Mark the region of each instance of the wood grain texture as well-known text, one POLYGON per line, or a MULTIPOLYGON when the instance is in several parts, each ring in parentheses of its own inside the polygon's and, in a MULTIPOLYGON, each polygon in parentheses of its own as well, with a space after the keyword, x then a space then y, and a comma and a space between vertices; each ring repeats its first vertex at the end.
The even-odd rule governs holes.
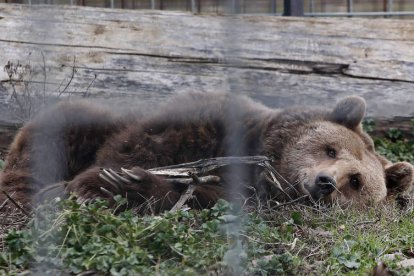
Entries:
POLYGON ((368 101, 368 116, 386 120, 414 117, 414 20, 338 18, 293 18, 253 15, 226 16, 212 15, 195 15, 183 12, 120 10, 66 6, 33 6, 0 4, 0 66, 22 64, 11 78, 6 70, 0 70, 0 125, 19 123, 27 117, 18 115, 20 110, 13 95, 13 87, 24 102, 25 91, 37 99, 31 102, 33 106, 44 104, 43 95, 56 98, 92 97, 112 105, 131 105, 137 100, 159 101, 173 94, 196 90, 205 92, 226 91, 248 95, 273 107, 285 107, 293 105, 306 105, 331 106, 340 98, 349 95, 360 95, 368 101))

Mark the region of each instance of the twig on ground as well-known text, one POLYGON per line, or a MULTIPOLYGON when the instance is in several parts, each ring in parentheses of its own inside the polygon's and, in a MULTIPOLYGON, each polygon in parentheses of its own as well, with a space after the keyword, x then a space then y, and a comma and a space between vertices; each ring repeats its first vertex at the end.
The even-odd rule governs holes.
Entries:
POLYGON ((288 196, 289 199, 291 199, 287 192, 288 192, 291 190, 292 190, 297 194, 295 195, 300 195, 300 194, 294 186, 289 182, 278 172, 276 170, 273 166, 272 167, 269 161, 271 160, 267 159, 269 160, 263 161, 264 162, 257 164, 261 166, 262 166, 271 174, 273 179, 276 180, 275 184, 276 183, 278 183, 281 188, 279 181, 277 181, 277 178, 277 177, 285 182, 288 186, 288 187, 286 190, 286 191, 282 189, 281 190, 284 194, 288 196))
POLYGON ((368 221, 363 221, 355 223, 354 222, 354 226, 359 226, 369 224, 374 224, 379 222, 380 220, 379 216, 376 220, 368 221))
MULTIPOLYGON (((181 196, 175 205, 171 208, 170 212, 175 212, 181 209, 184 205, 192 196, 194 191, 195 191, 196 187, 195 185, 190 184, 184 194, 181 195, 181 196)), ((190 174, 194 183, 196 184, 200 184, 200 181, 198 177, 194 174, 190 174)))
POLYGON ((263 242, 259 240, 257 240, 247 235, 240 233, 239 235, 246 238, 251 241, 261 244, 268 245, 275 245, 291 247, 296 245, 297 239, 296 237, 292 243, 283 243, 277 242, 279 243, 273 243, 263 242))
POLYGON ((180 198, 177 202, 171 209, 170 211, 173 212, 175 212, 181 209, 188 200, 189 199, 192 197, 194 190, 195 192, 196 186, 194 185, 189 185, 187 189, 184 194, 182 194, 180 198))
MULTIPOLYGON (((9 198, 5 198, 7 199, 5 200, 4 201, 0 207, 0 213, 6 205, 9 200, 9 198)), ((14 193, 10 196, 13 196, 15 192, 12 192, 14 193)))
POLYGON ((189 173, 193 173, 197 175, 202 175, 225 166, 234 165, 260 165, 265 162, 269 162, 271 160, 264 156, 242 156, 238 157, 219 157, 206 159, 202 159, 194 162, 184 163, 176 165, 161 167, 150 169, 148 171, 155 174, 163 176, 178 177, 183 176, 188 177, 189 173))
POLYGON ((24 209, 10 196, 9 196, 7 192, 3 190, 0 191, 12 202, 10 203, 12 203, 20 210, 21 210, 23 214, 24 214, 28 217, 31 217, 31 214, 24 209))
POLYGON ((306 255, 303 259, 304 260, 312 256, 318 255, 322 253, 320 252, 319 251, 321 247, 322 246, 317 246, 317 247, 312 250, 311 250, 310 254, 306 255))
POLYGON ((273 208, 275 209, 286 206, 291 205, 297 202, 306 198, 308 198, 308 195, 304 195, 300 197, 292 200, 288 202, 283 203, 276 206, 273 208))
MULTIPOLYGON (((196 185, 200 185, 210 183, 214 183, 219 184, 220 180, 220 177, 212 175, 207 175, 209 176, 198 177, 198 181, 200 182, 195 183, 193 178, 169 178, 165 179, 167 182, 184 184, 185 185, 191 185, 189 184, 196 185)), ((157 176, 157 173, 153 173, 156 174, 157 176)))

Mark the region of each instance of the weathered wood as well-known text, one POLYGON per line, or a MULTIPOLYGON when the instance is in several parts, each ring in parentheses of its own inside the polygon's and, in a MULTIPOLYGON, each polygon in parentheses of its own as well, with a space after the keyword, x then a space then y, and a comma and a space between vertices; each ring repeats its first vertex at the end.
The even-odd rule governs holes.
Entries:
POLYGON ((120 10, 66 6, 33 6, 0 4, 0 65, 18 69, 10 76, 10 70, 0 70, 0 124, 19 123, 29 115, 19 118, 16 114, 29 105, 17 106, 13 93, 13 86, 24 104, 24 92, 36 97, 31 105, 43 105, 43 95, 58 97, 94 97, 100 100, 128 104, 134 103, 134 99, 157 101, 172 94, 195 90, 208 92, 221 90, 249 95, 273 107, 282 107, 305 104, 331 106, 338 98, 355 94, 363 96, 368 102, 368 116, 387 120, 414 117, 414 20, 336 18, 293 18, 253 15, 228 16, 208 15, 197 15, 181 12, 120 10))

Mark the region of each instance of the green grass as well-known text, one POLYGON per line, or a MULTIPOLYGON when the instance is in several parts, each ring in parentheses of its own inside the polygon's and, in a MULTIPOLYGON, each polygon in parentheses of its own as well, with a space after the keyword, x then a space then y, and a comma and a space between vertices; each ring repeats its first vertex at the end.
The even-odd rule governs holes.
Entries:
POLYGON ((410 162, 410 163, 414 164, 414 141, 410 140, 404 138, 401 132, 397 129, 390 129, 388 132, 386 137, 381 139, 374 139, 376 148, 377 151, 388 159, 393 162, 404 161, 410 162))
MULTIPOLYGON (((115 215, 101 200, 84 207, 74 201, 68 200, 41 206, 27 228, 20 230, 11 230, 5 238, 5 248, 0 257, 0 274, 14 274, 29 269, 33 271, 49 271, 54 274, 60 272, 79 273, 83 271, 94 271, 116 275, 131 275, 135 274, 152 275, 196 275, 212 273, 224 274, 231 273, 238 275, 271 275, 304 273, 330 275, 363 275, 371 272, 379 261, 387 254, 403 253, 408 258, 413 255, 414 235, 413 208, 402 211, 394 206, 379 206, 363 211, 351 208, 344 209, 334 206, 330 208, 295 205, 277 209, 264 208, 236 215, 228 203, 220 201, 212 209, 199 211, 189 210, 172 213, 167 212, 158 216, 137 216, 130 210, 115 215)), ((389 268, 397 274, 405 271, 397 265, 399 259, 385 262, 389 268)))
MULTIPOLYGON (((266 243, 291 242, 291 235, 283 235, 280 231, 253 214, 235 216, 229 204, 221 200, 211 209, 199 211, 180 211, 173 213, 167 212, 159 216, 149 216, 139 217, 128 211, 115 215, 112 209, 108 209, 103 201, 98 201, 86 206, 81 206, 73 200, 41 206, 37 211, 37 216, 33 218, 25 230, 11 230, 5 239, 5 249, 0 258, 0 273, 13 273, 30 267, 35 270, 63 271, 73 273, 78 273, 89 270, 119 275, 143 274, 148 275, 160 274, 179 275, 195 275, 212 271, 221 273, 247 271, 252 273, 266 271, 274 273, 294 271, 295 258, 287 251, 280 254, 272 254, 271 258, 261 259, 273 252, 268 251, 266 243), (240 225, 242 231, 234 231, 235 227, 240 225), (258 242, 246 242, 250 240, 258 242)), ((121 205, 123 199, 118 199, 121 205)))
MULTIPOLYGON (((406 138, 403 133, 399 129, 395 128, 390 128, 383 138, 374 138, 375 146, 377 152, 384 156, 392 162, 405 161, 409 162, 414 164, 414 140, 406 138)), ((374 121, 370 120, 366 120, 364 123, 364 129, 369 133, 375 129, 375 125, 374 121)), ((410 122, 412 122, 412 127, 411 134, 414 135, 414 119, 410 122)))
MULTIPOLYGON (((225 201, 220 201, 211 209, 199 211, 193 210, 182 210, 174 213, 168 212, 155 216, 137 216, 132 209, 121 213, 107 208, 104 202, 98 201, 86 206, 78 204, 72 200, 53 202, 39 207, 27 226, 20 229, 13 229, 3 236, 3 249, 0 255, 0 274, 14 274, 29 272, 40 272, 55 275, 88 271, 114 275, 188 275, 223 274, 246 275, 289 275, 296 274, 331 275, 369 275, 380 262, 384 263, 389 271, 397 275, 413 273, 414 268, 402 268, 399 261, 414 257, 414 202, 410 199, 404 209, 392 204, 375 206, 362 210, 350 207, 333 206, 329 207, 294 204, 280 207, 258 206, 239 212, 225 201), (398 256, 391 260, 390 256, 398 256)), ((414 163, 413 153, 414 147, 413 141, 406 140, 398 130, 390 130, 385 138, 375 139, 377 150, 393 161, 405 160, 414 163)), ((122 198, 117 198, 119 207, 126 203, 122 198)))

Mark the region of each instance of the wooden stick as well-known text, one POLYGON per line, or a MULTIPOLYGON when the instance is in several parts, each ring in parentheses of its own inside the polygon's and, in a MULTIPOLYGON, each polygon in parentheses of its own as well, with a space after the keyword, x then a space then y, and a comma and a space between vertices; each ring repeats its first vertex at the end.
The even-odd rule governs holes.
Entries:
POLYGON ((13 198, 9 196, 7 192, 3 190, 0 191, 15 205, 18 209, 22 211, 22 213, 26 215, 27 217, 31 217, 31 214, 29 213, 18 204, 13 198))
POLYGON ((189 185, 186 191, 182 194, 180 198, 176 203, 171 209, 170 212, 175 212, 181 209, 188 200, 189 199, 192 197, 194 190, 195 192, 196 186, 194 185, 189 185))
MULTIPOLYGON (((184 204, 191 198, 196 188, 196 186, 190 184, 184 194, 182 194, 180 198, 175 205, 171 208, 170 212, 175 212, 181 209, 184 204)), ((196 174, 190 174, 191 177, 195 185, 196 184, 200 184, 201 182, 202 181, 198 178, 196 174)))
POLYGON ((213 175, 207 175, 209 176, 198 177, 198 183, 195 183, 193 178, 169 178, 165 179, 166 181, 171 182, 179 183, 181 184, 188 185, 192 184, 193 185, 201 185, 209 183, 212 183, 219 184, 220 180, 220 177, 213 175))
POLYGON ((162 176, 178 177, 183 176, 189 176, 189 172, 197 175, 201 175, 222 167, 232 165, 260 165, 272 160, 264 156, 241 156, 239 157, 219 157, 206 159, 202 159, 194 162, 184 163, 176 165, 148 169, 148 171, 154 174, 162 176))
MULTIPOLYGON (((9 198, 6 198, 3 202, 1 206, 0 207, 0 213, 2 210, 6 205, 9 200, 9 198)), ((16 193, 14 192, 13 192, 12 196, 16 193)))

